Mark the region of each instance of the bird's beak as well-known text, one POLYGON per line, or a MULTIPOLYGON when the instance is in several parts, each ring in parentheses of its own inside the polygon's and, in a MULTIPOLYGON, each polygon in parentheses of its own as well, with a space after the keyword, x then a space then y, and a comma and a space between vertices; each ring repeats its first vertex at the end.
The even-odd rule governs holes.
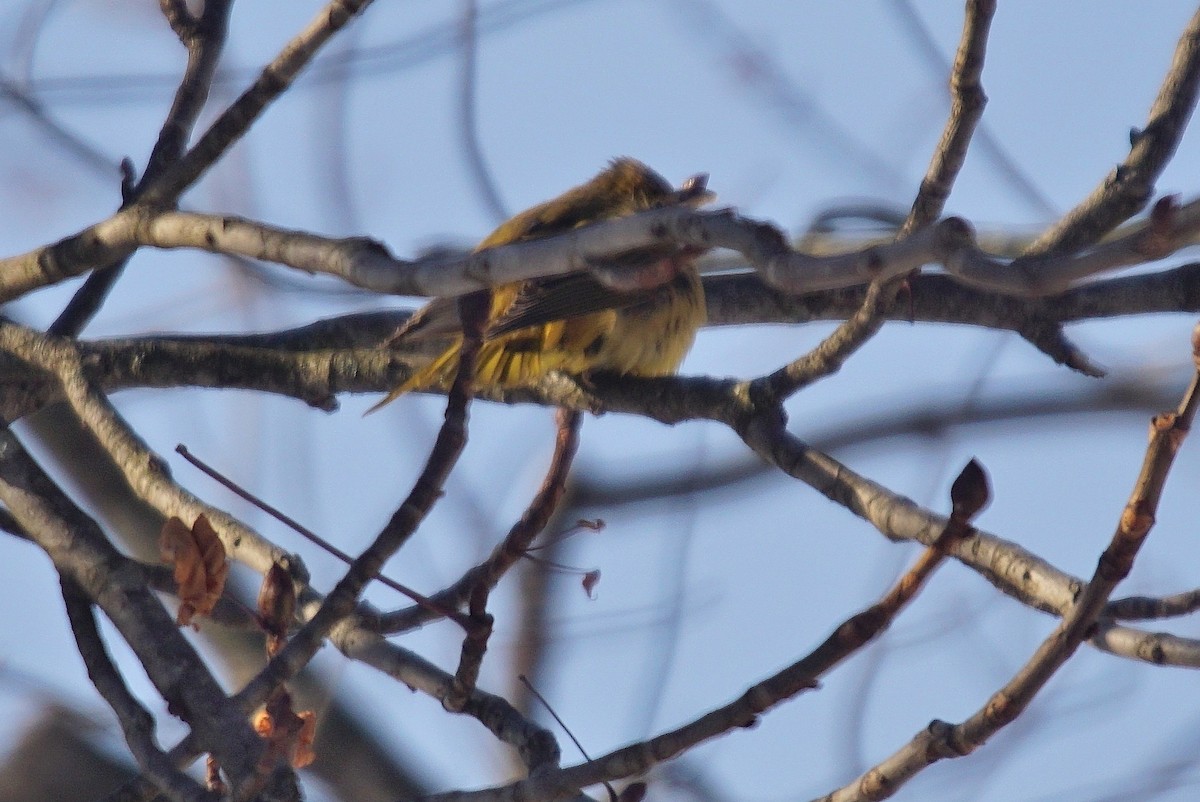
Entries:
POLYGON ((670 204, 683 204, 694 208, 708 204, 716 200, 716 194, 708 190, 707 185, 709 177, 707 173, 700 173, 687 178, 673 196, 670 204))

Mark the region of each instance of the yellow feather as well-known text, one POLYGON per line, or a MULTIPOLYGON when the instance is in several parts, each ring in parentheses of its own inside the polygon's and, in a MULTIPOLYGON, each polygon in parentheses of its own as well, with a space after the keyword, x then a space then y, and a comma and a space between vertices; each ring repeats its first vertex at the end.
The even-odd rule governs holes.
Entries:
MULTIPOLYGON (((704 291, 694 263, 695 254, 665 247, 636 257, 640 259, 668 259, 677 276, 662 287, 636 295, 621 296, 590 279, 573 283, 552 279, 507 284, 492 289, 488 326, 503 332, 484 338, 475 369, 477 386, 507 388, 532 384, 554 370, 577 374, 596 369, 640 376, 668 375, 676 371, 705 320, 704 291), (536 323, 519 329, 512 326, 528 319, 536 323), (543 298, 558 290, 553 303, 543 298)), ((672 203, 711 199, 703 187, 676 192, 661 176, 633 159, 618 159, 591 181, 513 217, 481 242, 479 249, 551 236, 583 225, 672 203)), ((369 411, 373 411, 412 389, 447 389, 457 370, 461 335, 428 364, 420 368, 369 411)), ((392 342, 416 337, 426 325, 432 332, 445 331, 454 305, 434 302, 416 313, 420 325, 403 327, 392 342)))

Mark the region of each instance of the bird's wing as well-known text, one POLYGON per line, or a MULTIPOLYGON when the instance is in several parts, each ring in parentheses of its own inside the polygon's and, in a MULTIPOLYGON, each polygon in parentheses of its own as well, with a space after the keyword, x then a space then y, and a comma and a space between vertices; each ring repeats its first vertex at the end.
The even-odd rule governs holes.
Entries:
POLYGON ((660 287, 628 292, 619 292, 606 286, 588 274, 584 273, 526 282, 511 305, 490 324, 486 332, 486 338, 497 337, 516 330, 602 311, 628 308, 653 302, 664 289, 660 287))
MULTIPOLYGON (((458 309, 458 296, 435 298, 419 309, 390 336, 385 344, 389 345, 403 340, 413 343, 423 342, 461 334, 462 324, 458 309)), ((487 291, 477 291, 483 293, 487 291)))

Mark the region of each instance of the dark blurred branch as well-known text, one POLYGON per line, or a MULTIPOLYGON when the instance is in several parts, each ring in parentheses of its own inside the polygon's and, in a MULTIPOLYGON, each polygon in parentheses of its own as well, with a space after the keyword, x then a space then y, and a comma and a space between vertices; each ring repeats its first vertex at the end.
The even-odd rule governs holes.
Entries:
POLYGON ((673 17, 689 24, 694 33, 709 40, 695 52, 710 54, 719 64, 728 65, 732 81, 751 90, 763 108, 784 124, 785 134, 816 152, 828 154, 831 162, 846 165, 847 172, 868 177, 884 187, 887 195, 907 190, 908 182, 888 159, 884 158, 854 130, 846 125, 823 106, 818 94, 792 78, 787 67, 739 24, 738 19, 726 12, 722 4, 708 0, 675 0, 677 11, 673 17))
POLYGON ((462 0, 462 9, 460 23, 460 45, 461 59, 459 67, 458 107, 459 127, 464 158, 477 190, 494 223, 498 224, 511 216, 503 201, 497 184, 487 164, 479 134, 477 88, 477 67, 479 46, 478 35, 479 10, 477 0, 462 0))
POLYGON ((118 178, 120 174, 115 160, 82 137, 52 118, 47 109, 23 88, 10 79, 0 77, 0 96, 22 112, 47 134, 51 142, 55 143, 95 174, 109 180, 118 178))
POLYGON ((217 66, 227 36, 228 20, 233 0, 205 0, 200 17, 194 17, 181 0, 160 0, 160 4, 172 27, 188 51, 188 61, 180 84, 139 183, 135 190, 139 194, 165 170, 183 155, 191 132, 208 99, 217 66))
MULTIPOLYGON (((295 93, 342 80, 346 67, 353 68, 358 75, 373 77, 401 74, 454 52, 460 41, 458 20, 439 20, 396 40, 358 47, 346 52, 330 53, 314 60, 304 73, 305 80, 293 84, 289 91, 295 93)), ((152 72, 118 73, 89 70, 83 73, 38 76, 21 84, 55 108, 101 105, 111 109, 130 104, 157 103, 176 89, 179 83, 177 74, 152 72)), ((479 34, 486 35, 518 28, 524 23, 564 11, 572 11, 595 0, 499 0, 482 7, 479 22, 479 34)), ((223 90, 234 90, 261 75, 259 68, 231 66, 219 70, 212 85, 223 90)))

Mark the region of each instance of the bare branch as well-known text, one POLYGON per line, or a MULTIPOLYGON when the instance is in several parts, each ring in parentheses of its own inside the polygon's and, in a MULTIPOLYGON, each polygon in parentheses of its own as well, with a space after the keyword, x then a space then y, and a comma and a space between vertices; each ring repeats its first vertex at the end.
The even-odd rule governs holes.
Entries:
POLYGON ((938 760, 968 755, 1003 727, 1015 720, 1091 632, 1114 587, 1128 575, 1135 557, 1151 528, 1166 478, 1200 404, 1200 326, 1196 327, 1192 347, 1197 370, 1176 412, 1157 415, 1151 424, 1151 437, 1139 476, 1110 543, 1100 557, 1095 573, 1062 618, 1061 622, 1022 668, 975 713, 957 726, 936 720, 916 735, 909 743, 850 784, 823 798, 823 802, 846 802, 890 798, 909 778, 938 760))
POLYGON ((1167 197, 1156 203, 1148 220, 1119 237, 1102 243, 1093 249, 1071 257, 1051 256, 1020 257, 1006 264, 991 258, 976 249, 963 249, 945 264, 947 271, 967 284, 1021 297, 1043 297, 1063 292, 1081 279, 1129 266, 1159 260, 1192 243, 1200 229, 1200 200, 1177 207, 1173 198, 1167 197))
POLYGON ((459 301, 459 312, 464 326, 463 341, 455 378, 450 388, 444 420, 425 465, 406 498, 368 548, 357 557, 308 622, 251 682, 241 691, 240 697, 263 697, 280 683, 295 675, 310 660, 333 627, 354 612, 358 597, 367 584, 379 574, 387 560, 407 542, 442 493, 442 487, 465 447, 467 435, 467 413, 473 390, 473 378, 487 310, 487 300, 468 296, 459 301))
MULTIPOLYGON (((418 655, 387 641, 381 636, 358 627, 338 627, 331 635, 331 641, 347 656, 369 665, 387 675, 438 700, 449 699, 453 691, 454 678, 418 655)), ((552 734, 525 717, 503 698, 476 689, 470 694, 461 712, 478 720, 502 742, 512 746, 530 773, 558 767, 560 750, 552 734)))
POLYGON ((188 50, 188 62, 182 79, 145 169, 141 183, 134 191, 138 194, 161 173, 182 156, 191 132, 208 99, 216 69, 227 36, 228 20, 233 0, 206 0, 200 18, 194 18, 180 0, 161 0, 161 5, 169 22, 188 50))
POLYGON ((262 573, 277 562, 287 567, 301 582, 307 578, 307 573, 298 557, 280 549, 226 513, 207 505, 172 480, 166 462, 151 450, 129 426, 87 376, 76 351, 67 341, 43 337, 32 331, 11 323, 0 322, 0 348, 54 376, 75 413, 111 457, 135 492, 166 517, 176 516, 192 522, 203 513, 217 530, 230 557, 246 564, 262 573))
POLYGON ((1106 652, 1156 665, 1164 665, 1200 668, 1200 641, 1166 633, 1146 632, 1134 628, 1116 625, 1111 619, 1100 617, 1089 640, 1091 645, 1106 652))
POLYGON ((141 199, 152 204, 170 205, 223 155, 227 149, 243 135, 267 107, 285 91, 322 46, 352 19, 370 4, 371 0, 331 0, 314 18, 302 32, 292 39, 251 85, 209 128, 189 151, 143 187, 141 199))
POLYGON ((1121 620, 1148 620, 1182 616, 1200 610, 1200 588, 1187 592, 1159 598, 1141 596, 1129 597, 1112 601, 1106 606, 1103 617, 1121 620))
MULTIPOLYGON (((1046 217, 1055 216, 1054 206, 1043 191, 1027 173, 1018 166, 1006 147, 982 121, 971 140, 977 143, 977 149, 986 160, 990 160, 1000 177, 1036 212, 1046 217)), ((908 30, 915 46, 938 77, 953 70, 953 65, 943 55, 938 44, 921 14, 910 0, 895 0, 886 6, 895 13, 898 19, 908 30)))
POLYGON ((0 500, 52 559, 58 571, 81 588, 109 617, 133 650, 173 713, 182 717, 192 728, 204 750, 216 754, 237 787, 252 783, 261 744, 238 709, 232 705, 160 603, 141 580, 139 571, 127 568, 127 560, 112 547, 94 521, 84 515, 43 473, 8 429, 0 432, 0 500))
MULTIPOLYGON (((156 178, 171 164, 178 160, 194 125, 206 102, 225 41, 232 0, 206 0, 200 18, 193 17, 183 0, 159 0, 166 19, 188 50, 188 61, 180 84, 139 183, 128 180, 132 173, 132 164, 127 160, 121 164, 128 171, 122 187, 122 205, 129 205, 140 196, 148 182, 156 178)), ((127 257, 123 257, 91 274, 48 330, 52 333, 67 336, 77 335, 98 310, 123 270, 127 257)))
MULTIPOLYGON (((579 430, 581 419, 580 412, 560 409, 555 450, 541 486, 519 521, 510 530, 485 561, 469 570, 453 585, 435 594, 431 599, 440 606, 456 610, 481 588, 485 594, 493 590, 511 567, 526 551, 548 523, 566 491, 566 479, 579 443, 579 430)), ((394 634, 420 626, 434 618, 428 608, 417 607, 382 616, 371 626, 382 634, 394 634)))
POLYGON ((792 250, 775 227, 738 216, 731 211, 695 212, 684 206, 673 206, 583 227, 560 235, 463 254, 438 254, 413 261, 396 260, 380 243, 364 238, 331 239, 278 228, 236 217, 153 210, 138 204, 55 244, 0 261, 0 302, 126 256, 141 246, 197 249, 277 262, 309 272, 329 273, 371 291, 394 294, 453 296, 512 281, 590 270, 602 280, 609 277, 605 266, 616 254, 666 243, 702 249, 724 247, 742 254, 768 284, 794 294, 861 285, 902 275, 934 262, 965 282, 1008 294, 1038 297, 1063 291, 1073 282, 1098 273, 1162 258, 1191 242, 1200 230, 1200 200, 1178 206, 1165 200, 1146 223, 1118 239, 1078 256, 1022 258, 1009 263, 991 258, 976 247, 970 226, 958 218, 948 218, 894 243, 872 245, 844 254, 814 256, 792 250))
POLYGON ((74 581, 64 576, 60 580, 64 602, 79 653, 83 658, 90 680, 116 714, 127 743, 141 771, 153 781, 156 787, 174 800, 200 802, 209 799, 204 789, 187 775, 177 770, 155 743, 153 717, 129 691, 107 651, 99 632, 90 600, 74 581))
POLYGON ((956 482, 951 516, 944 529, 916 562, 876 604, 842 622, 819 646, 801 659, 747 689, 736 700, 711 711, 678 728, 579 765, 535 776, 504 787, 480 791, 430 795, 424 802, 517 799, 556 799, 589 785, 641 775, 654 766, 679 755, 691 747, 736 728, 754 727, 759 715, 805 691, 817 688, 817 679, 871 641, 891 625, 897 615, 912 600, 945 555, 951 545, 971 533, 970 520, 987 500, 986 478, 973 460, 956 482), (981 499, 983 503, 970 504, 961 488, 981 499))
POLYGON ((892 293, 884 293, 884 284, 877 281, 869 285, 861 306, 828 337, 809 353, 780 368, 771 374, 753 381, 752 392, 783 400, 819 379, 836 373, 850 356, 879 330, 885 319, 882 314, 885 307, 891 305, 892 293))
POLYGON ((1144 207, 1153 195, 1155 182, 1173 155, 1194 109, 1200 85, 1200 11, 1197 11, 1182 35, 1175 51, 1171 67, 1151 108, 1145 128, 1133 133, 1130 153, 1123 163, 1113 170, 1091 194, 1037 239, 1026 252, 1027 257, 1073 253, 1098 241, 1117 225, 1144 207))
POLYGON ((971 139, 982 115, 987 99, 981 84, 981 78, 990 24, 996 8, 995 0, 976 0, 967 4, 962 36, 950 78, 951 112, 911 210, 898 232, 902 237, 939 219, 957 176, 963 165, 971 139))

